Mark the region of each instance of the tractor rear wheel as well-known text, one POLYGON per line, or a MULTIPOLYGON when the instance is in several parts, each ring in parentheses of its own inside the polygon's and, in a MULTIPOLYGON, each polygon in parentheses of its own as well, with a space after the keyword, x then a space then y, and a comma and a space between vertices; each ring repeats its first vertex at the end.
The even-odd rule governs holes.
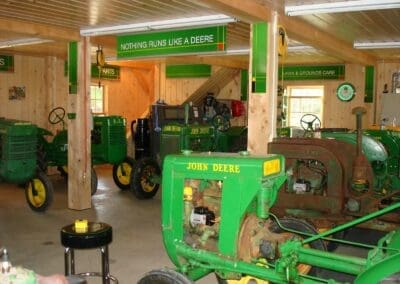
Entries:
POLYGON ((149 199, 155 196, 159 188, 159 184, 152 181, 152 177, 161 177, 161 170, 156 161, 150 158, 143 158, 138 161, 136 168, 135 167, 131 176, 131 188, 136 197, 140 199, 149 199))
POLYGON ((131 187, 130 186, 131 173, 135 165, 135 161, 134 159, 130 157, 126 157, 122 163, 113 165, 113 179, 116 185, 122 190, 127 190, 131 187))
POLYGON ((46 174, 41 171, 38 171, 36 176, 26 184, 25 192, 25 196, 29 206, 33 210, 38 212, 42 212, 46 210, 51 204, 53 200, 53 196, 54 192, 52 184, 46 174))
POLYGON ((142 277, 138 282, 138 284, 193 284, 194 282, 189 279, 184 275, 171 269, 167 269, 163 268, 165 269, 154 270, 149 272, 142 277))
POLYGON ((98 180, 97 175, 93 167, 91 169, 91 194, 92 196, 96 193, 98 185, 98 180))

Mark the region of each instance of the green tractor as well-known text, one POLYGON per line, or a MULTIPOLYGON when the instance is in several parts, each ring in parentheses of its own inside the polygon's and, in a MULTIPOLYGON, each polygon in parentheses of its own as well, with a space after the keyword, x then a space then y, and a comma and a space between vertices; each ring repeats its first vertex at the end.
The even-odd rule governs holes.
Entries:
POLYGON ((278 198, 278 192, 286 179, 285 160, 282 155, 273 154, 262 156, 251 155, 247 152, 235 153, 194 153, 189 151, 180 155, 170 155, 164 158, 162 188, 162 231, 165 249, 174 265, 174 269, 163 268, 148 272, 137 282, 141 284, 190 284, 210 274, 215 274, 219 284, 248 283, 341 283, 334 275, 325 273, 329 270, 346 274, 354 278, 354 283, 398 283, 400 276, 400 230, 394 230, 382 237, 375 246, 368 246, 358 243, 346 242, 347 245, 362 246, 367 247, 369 251, 366 257, 359 257, 328 252, 325 245, 327 240, 337 242, 341 241, 329 237, 341 231, 366 222, 371 222, 375 218, 400 209, 400 202, 319 234, 314 226, 304 220, 292 217, 279 218, 271 212, 278 198))
MULTIPOLYGON (((125 119, 119 116, 93 116, 93 127, 91 139, 92 165, 107 164, 105 163, 113 164, 113 177, 114 181, 119 188, 123 190, 129 189, 130 175, 135 160, 127 156, 127 145, 125 133, 125 127, 126 123, 125 119)), ((68 177, 67 167, 68 161, 68 135, 64 120, 65 114, 65 110, 61 107, 56 107, 49 114, 48 119, 51 124, 57 124, 62 123, 62 130, 58 132, 50 142, 46 138, 46 136, 54 136, 51 132, 43 128, 39 128, 38 166, 44 171, 50 166, 55 166, 63 176, 68 177)), ((92 167, 91 194, 95 194, 97 187, 97 176, 95 171, 92 167)))
MULTIPOLYGON (((308 131, 307 137, 287 138, 276 138, 268 145, 269 153, 278 154, 285 156, 288 175, 287 181, 279 192, 279 197, 272 211, 279 216, 294 216, 305 219, 313 224, 320 230, 325 230, 352 219, 360 217, 400 202, 400 140, 394 132, 383 130, 366 130, 361 127, 362 114, 366 111, 362 108, 356 108, 352 111, 356 115, 357 131, 350 131, 346 129, 334 128, 329 129, 325 128, 316 131, 314 124, 322 125, 314 115, 307 115, 302 120, 307 122, 304 130, 308 131), (313 134, 318 133, 321 138, 312 138, 313 134)), ((387 232, 396 228, 400 225, 400 211, 396 210, 388 214, 379 217, 372 221, 363 223, 358 226, 366 229, 387 232)), ((341 238, 345 238, 346 232, 342 231, 335 236, 341 238)), ((328 243, 329 248, 333 250, 337 246, 328 243)))
POLYGON ((36 155, 37 143, 37 127, 29 122, 10 119, 0 118, 0 180, 20 184, 26 184, 25 191, 26 200, 31 209, 38 212, 45 211, 52 202, 53 196, 53 186, 49 179, 37 166, 37 159, 36 155))
POLYGON ((211 123, 205 122, 200 109, 195 106, 186 105, 174 106, 162 104, 156 104, 152 106, 151 119, 152 123, 150 127, 150 155, 140 158, 133 170, 131 177, 131 189, 137 198, 142 199, 146 199, 154 197, 158 190, 161 182, 161 170, 163 161, 166 155, 171 154, 177 154, 183 151, 188 150, 205 152, 216 151, 226 152, 231 151, 235 152, 246 149, 247 137, 247 129, 244 127, 230 127, 229 120, 225 117, 221 115, 216 115, 211 123))

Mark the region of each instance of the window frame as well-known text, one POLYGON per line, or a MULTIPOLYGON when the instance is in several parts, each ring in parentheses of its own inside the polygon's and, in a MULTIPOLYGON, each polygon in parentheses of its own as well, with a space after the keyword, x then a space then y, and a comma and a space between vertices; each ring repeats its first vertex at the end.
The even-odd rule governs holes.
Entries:
POLYGON ((324 97, 325 87, 326 86, 317 84, 315 85, 290 85, 286 86, 287 108, 287 126, 301 127, 301 125, 300 121, 294 123, 291 121, 295 119, 292 118, 292 104, 291 100, 294 99, 315 99, 320 101, 320 111, 319 113, 311 112, 299 112, 302 113, 301 117, 305 114, 310 113, 318 116, 322 123, 323 119, 324 111, 324 97), (308 90, 306 89, 320 90, 321 94, 322 95, 303 95, 305 96, 297 95, 293 96, 292 94, 294 89, 299 89, 308 90))

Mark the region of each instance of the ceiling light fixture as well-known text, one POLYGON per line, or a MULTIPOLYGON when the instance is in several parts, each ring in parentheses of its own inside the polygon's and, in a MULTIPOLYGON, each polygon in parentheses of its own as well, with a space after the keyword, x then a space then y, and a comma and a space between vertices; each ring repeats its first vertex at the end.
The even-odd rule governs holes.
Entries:
POLYGON ((288 51, 292 52, 301 51, 316 51, 317 49, 312 46, 306 45, 297 45, 295 46, 288 46, 288 51))
POLYGON ((360 42, 356 41, 353 45, 355 49, 377 49, 396 48, 400 48, 400 41, 376 42, 360 42))
POLYGON ((400 2, 397 0, 383 0, 379 1, 373 0, 354 0, 352 1, 343 1, 335 2, 321 3, 302 5, 285 6, 285 14, 289 16, 307 15, 311 14, 326 13, 353 12, 371 10, 392 9, 400 8, 400 2))
POLYGON ((131 33, 147 31, 168 29, 188 27, 201 26, 206 26, 222 24, 226 24, 232 22, 236 22, 236 19, 223 14, 218 14, 214 15, 186 18, 181 18, 169 20, 157 21, 140 23, 121 25, 113 26, 82 29, 80 31, 81 36, 92 36, 107 35, 116 34, 131 33))
POLYGON ((226 50, 225 54, 226 53, 228 55, 248 55, 250 53, 250 49, 249 49, 243 48, 245 49, 230 49, 226 50))
POLYGON ((18 38, 20 39, 16 39, 4 41, 0 41, 0 48, 9 48, 18 46, 31 45, 44 43, 53 42, 53 40, 38 38, 18 38))

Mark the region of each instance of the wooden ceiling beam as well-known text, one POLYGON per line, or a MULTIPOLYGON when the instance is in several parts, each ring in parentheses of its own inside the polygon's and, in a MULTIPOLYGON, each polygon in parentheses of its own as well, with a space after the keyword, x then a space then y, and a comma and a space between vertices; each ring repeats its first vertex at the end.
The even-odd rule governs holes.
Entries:
POLYGON ((67 41, 80 41, 80 34, 79 30, 76 30, 59 27, 52 26, 41 24, 16 20, 8 20, 0 17, 0 31, 4 31, 27 35, 31 37, 36 37, 46 39, 67 41))
POLYGON ((215 8, 215 9, 219 10, 225 14, 235 17, 245 22, 266 21, 270 21, 271 17, 271 12, 267 9, 260 9, 260 6, 266 8, 255 1, 231 0, 199 0, 204 4, 209 7, 215 8))
POLYGON ((328 53, 328 55, 335 57, 349 63, 356 63, 364 65, 374 65, 378 59, 368 53, 355 49, 354 49, 352 45, 339 39, 327 34, 324 32, 301 20, 296 18, 285 16, 279 16, 279 23, 286 28, 289 37, 308 45, 310 45, 328 53))
MULTIPOLYGON (((365 65, 374 65, 377 59, 369 53, 354 49, 352 45, 327 34, 321 30, 295 17, 290 17, 283 15, 279 15, 279 24, 283 25, 286 29, 289 37, 329 53, 329 55, 350 63, 357 63, 365 65)), ((255 0, 244 1, 240 0, 200 0, 205 4, 218 10, 225 14, 233 15, 243 21, 249 22, 249 23, 261 21, 269 21, 272 9, 272 7, 260 4, 255 0)))
POLYGON ((206 64, 225 67, 231 68, 242 69, 248 69, 248 56, 204 56, 198 55, 196 56, 188 56, 170 57, 166 58, 166 63, 169 64, 206 64))

